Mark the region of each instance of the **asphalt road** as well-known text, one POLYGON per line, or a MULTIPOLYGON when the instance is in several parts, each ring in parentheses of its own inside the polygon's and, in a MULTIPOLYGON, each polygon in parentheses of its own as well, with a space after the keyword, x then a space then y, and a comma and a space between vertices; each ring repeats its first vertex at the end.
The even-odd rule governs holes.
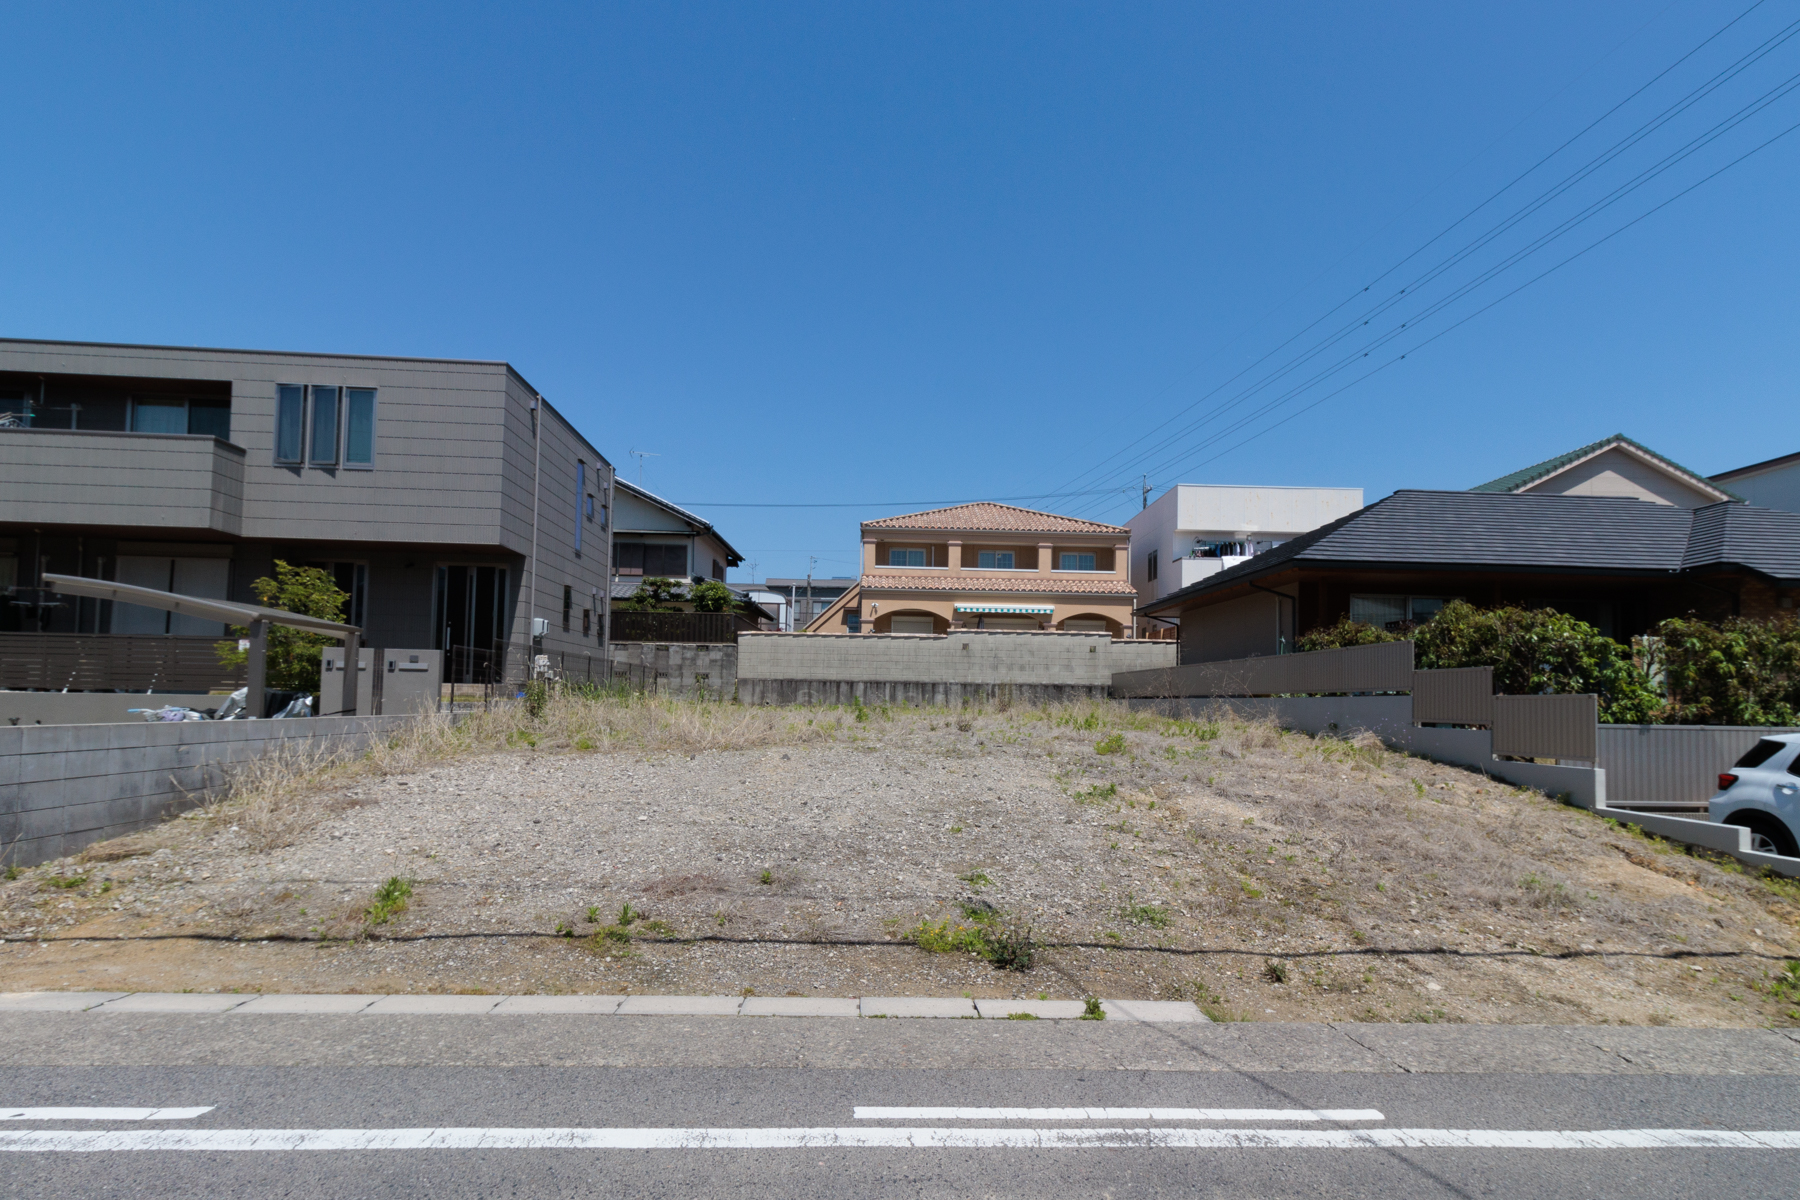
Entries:
POLYGON ((1772 1031, 1722 1031, 1345 1026, 1146 1027, 1008 1022, 682 1019, 226 1017, 0 1013, 0 1152, 0 1196, 608 1197, 1167 1196, 1791 1196, 1800 1191, 1800 1043, 1772 1031), (30 1109, 65 1107, 163 1109, 160 1113, 48 1114, 30 1109))

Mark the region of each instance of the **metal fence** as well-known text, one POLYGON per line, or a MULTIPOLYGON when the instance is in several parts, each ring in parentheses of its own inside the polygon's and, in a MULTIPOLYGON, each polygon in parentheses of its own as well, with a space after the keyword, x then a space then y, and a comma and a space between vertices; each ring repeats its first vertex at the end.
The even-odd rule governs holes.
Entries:
POLYGON ((1412 683, 1412 715, 1414 723, 1438 725, 1492 726, 1494 717, 1494 693, 1491 666, 1453 669, 1414 671, 1412 683))
POLYGON ((217 651, 219 637, 171 635, 76 635, 25 633, 0 633, 0 688, 87 691, 150 691, 198 693, 243 686, 245 678, 244 668, 222 666, 217 651))
POLYGON ((1187 696, 1247 697, 1314 694, 1407 693, 1413 685, 1413 642, 1400 641, 1367 646, 1185 665, 1177 667, 1121 673, 1112 677, 1115 694, 1122 697, 1187 696))
POLYGON ((1522 758, 1551 758, 1560 761, 1575 760, 1592 763, 1596 757, 1597 695, 1567 695, 1493 696, 1492 747, 1494 754, 1522 758))
POLYGON ((1790 727, 1608 725, 1598 726, 1597 764, 1607 772, 1608 806, 1653 809, 1701 809, 1717 790, 1717 774, 1727 771, 1761 736, 1800 731, 1790 727))

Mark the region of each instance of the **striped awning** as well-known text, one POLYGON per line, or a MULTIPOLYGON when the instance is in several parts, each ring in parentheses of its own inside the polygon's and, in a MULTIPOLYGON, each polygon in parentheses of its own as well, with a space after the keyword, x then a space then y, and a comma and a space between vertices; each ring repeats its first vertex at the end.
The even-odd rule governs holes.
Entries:
POLYGON ((989 614, 1052 615, 1055 607, 1048 605, 959 603, 954 606, 955 612, 989 614))

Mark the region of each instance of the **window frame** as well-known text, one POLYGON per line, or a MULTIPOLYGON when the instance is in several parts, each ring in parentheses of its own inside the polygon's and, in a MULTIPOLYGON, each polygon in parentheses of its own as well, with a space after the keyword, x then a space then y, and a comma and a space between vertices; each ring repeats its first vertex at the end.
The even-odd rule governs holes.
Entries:
POLYGON ((339 416, 340 427, 339 444, 341 460, 339 464, 344 470, 374 470, 378 451, 378 432, 379 389, 372 387, 359 387, 345 385, 340 387, 339 416), (350 396, 352 392, 367 393, 369 397, 369 457, 367 461, 355 461, 350 458, 350 396))
POLYGON ((928 564, 929 554, 927 548, 917 547, 897 547, 889 546, 888 551, 888 561, 886 565, 890 567, 913 568, 925 568, 928 564), (919 562, 894 562, 895 555, 919 555, 919 562))
POLYGON ((1017 551, 977 550, 977 570, 1017 570, 1017 551), (994 560, 991 565, 982 563, 982 558, 988 558, 994 560), (1002 565, 998 560, 1004 556, 1008 561, 1002 565))
POLYGON ((308 395, 308 385, 294 384, 277 384, 277 390, 272 446, 273 463, 283 466, 304 466, 306 458, 308 395), (294 449, 294 457, 282 458, 284 392, 297 393, 297 444, 294 449))
POLYGON ((1156 581, 1159 577, 1159 551, 1152 550, 1147 554, 1146 563, 1147 580, 1156 581))
POLYGON ((1099 571, 1097 552, 1070 551, 1057 551, 1057 571, 1076 573, 1094 573, 1099 571), (1073 566, 1067 565, 1070 559, 1075 559, 1078 565, 1082 559, 1091 560, 1092 565, 1086 566, 1077 565, 1073 566))

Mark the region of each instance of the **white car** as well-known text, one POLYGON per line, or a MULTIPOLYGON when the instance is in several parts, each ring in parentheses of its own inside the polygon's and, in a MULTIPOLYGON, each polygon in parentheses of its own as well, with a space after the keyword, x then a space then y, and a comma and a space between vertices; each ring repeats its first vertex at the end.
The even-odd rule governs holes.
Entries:
POLYGON ((1747 827, 1751 832, 1751 846, 1756 851, 1800 858, 1800 734, 1774 734, 1761 739, 1728 771, 1718 775, 1719 792, 1709 803, 1709 818, 1712 822, 1747 827))

